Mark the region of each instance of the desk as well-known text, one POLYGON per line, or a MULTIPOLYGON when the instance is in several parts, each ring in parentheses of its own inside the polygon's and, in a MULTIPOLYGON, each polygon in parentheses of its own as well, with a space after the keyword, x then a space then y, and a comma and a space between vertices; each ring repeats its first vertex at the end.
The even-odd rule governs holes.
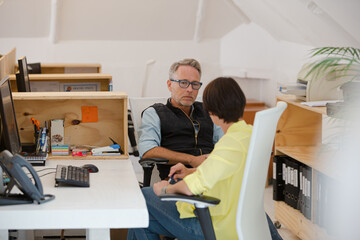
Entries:
MULTIPOLYGON (((54 187, 55 181, 54 173, 47 175, 40 178, 42 182, 44 190, 44 194, 55 194, 55 200, 40 205, 34 204, 29 204, 0 207, 1 216, 0 219, 0 235, 7 239, 7 229, 14 229, 24 230, 33 229, 87 229, 87 239, 94 239, 103 240, 110 239, 110 228, 132 228, 147 227, 149 220, 145 201, 140 189, 131 163, 129 159, 113 160, 48 160, 45 167, 35 167, 35 171, 45 168, 55 168, 57 164, 81 166, 87 163, 95 164, 99 169, 99 173, 90 173, 90 188, 68 187, 54 187)), ((43 171, 38 174, 42 175, 48 171, 43 171)), ((56 171, 52 169, 50 171, 56 171)))

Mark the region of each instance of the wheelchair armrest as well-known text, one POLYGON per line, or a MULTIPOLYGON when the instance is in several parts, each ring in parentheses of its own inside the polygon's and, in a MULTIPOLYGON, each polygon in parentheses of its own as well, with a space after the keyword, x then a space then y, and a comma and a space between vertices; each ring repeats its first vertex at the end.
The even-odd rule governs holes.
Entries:
POLYGON ((155 164, 166 164, 170 161, 168 159, 162 158, 143 158, 139 160, 139 162, 142 167, 146 167, 153 166, 155 164))
POLYGON ((204 208, 218 205, 220 203, 220 199, 215 198, 213 197, 202 195, 196 195, 190 196, 179 194, 163 194, 158 197, 163 201, 180 201, 189 203, 194 205, 198 208, 204 208))

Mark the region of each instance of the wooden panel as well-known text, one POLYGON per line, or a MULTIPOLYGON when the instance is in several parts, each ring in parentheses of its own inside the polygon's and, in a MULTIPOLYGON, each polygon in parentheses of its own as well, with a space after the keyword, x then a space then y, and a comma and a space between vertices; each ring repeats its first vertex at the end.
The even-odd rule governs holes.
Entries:
POLYGON ((14 74, 15 72, 16 55, 16 48, 13 48, 12 50, 8 52, 5 56, 6 57, 5 72, 6 75, 14 74))
MULTIPOLYGON (((18 126, 22 143, 34 142, 33 129, 30 119, 33 117, 39 120, 41 126, 44 126, 44 122, 54 119, 65 119, 64 128, 65 141, 66 139, 70 145, 88 145, 96 147, 107 146, 112 144, 110 137, 116 141, 121 146, 125 153, 126 158, 128 154, 127 125, 127 97, 125 93, 121 92, 67 92, 45 93, 13 93, 13 96, 18 126), (81 106, 97 106, 98 110, 98 122, 92 123, 81 123, 81 106), (80 120, 80 124, 74 125, 72 120, 80 120)), ((53 157, 58 159, 60 157, 53 157)))
MULTIPOLYGON (((101 86, 101 91, 109 91, 109 84, 113 77, 109 74, 97 73, 99 74, 94 74, 88 73, 90 74, 29 74, 29 80, 32 81, 57 81, 61 83, 66 83, 87 82, 100 82, 101 86)), ((9 74, 12 91, 15 92, 17 91, 16 77, 13 73, 12 75, 10 75, 9 74)))
POLYGON ((4 78, 7 75, 14 74, 15 72, 16 51, 16 48, 13 48, 13 49, 4 55, 0 58, 0 80, 4 78))
POLYGON ((249 107, 261 107, 265 106, 265 103, 254 99, 247 99, 246 102, 246 106, 249 107))
POLYGON ((253 124, 255 118, 256 112, 261 111, 267 109, 267 107, 265 106, 248 106, 247 104, 244 110, 243 118, 247 124, 253 124))
POLYGON ((321 135, 322 119, 322 115, 315 112, 309 111, 291 104, 289 104, 285 112, 284 112, 279 120, 275 141, 276 141, 276 146, 289 146, 312 145, 316 145, 321 143, 321 135))
POLYGON ((6 76, 5 71, 5 62, 6 64, 5 58, 3 55, 0 59, 0 80, 1 80, 6 76))

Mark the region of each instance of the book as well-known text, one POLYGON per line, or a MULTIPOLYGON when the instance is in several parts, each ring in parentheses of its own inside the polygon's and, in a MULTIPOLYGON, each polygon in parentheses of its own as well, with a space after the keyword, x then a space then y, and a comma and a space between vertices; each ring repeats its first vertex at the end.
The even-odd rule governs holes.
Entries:
POLYGON ((300 85, 288 85, 284 86, 281 86, 279 89, 280 92, 282 93, 296 95, 302 96, 306 96, 306 86, 300 85))

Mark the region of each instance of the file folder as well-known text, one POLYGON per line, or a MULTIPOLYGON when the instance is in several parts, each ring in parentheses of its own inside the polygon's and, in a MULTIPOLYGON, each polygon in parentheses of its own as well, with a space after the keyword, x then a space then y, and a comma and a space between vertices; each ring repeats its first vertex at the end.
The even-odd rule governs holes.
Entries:
POLYGON ((312 205, 311 207, 312 195, 312 169, 309 167, 307 166, 303 169, 305 169, 305 191, 305 204, 304 215, 307 219, 311 220, 311 211, 312 205))
POLYGON ((283 167, 285 156, 283 156, 277 155, 273 157, 273 200, 278 201, 284 201, 284 188, 285 182, 283 178, 283 167))

